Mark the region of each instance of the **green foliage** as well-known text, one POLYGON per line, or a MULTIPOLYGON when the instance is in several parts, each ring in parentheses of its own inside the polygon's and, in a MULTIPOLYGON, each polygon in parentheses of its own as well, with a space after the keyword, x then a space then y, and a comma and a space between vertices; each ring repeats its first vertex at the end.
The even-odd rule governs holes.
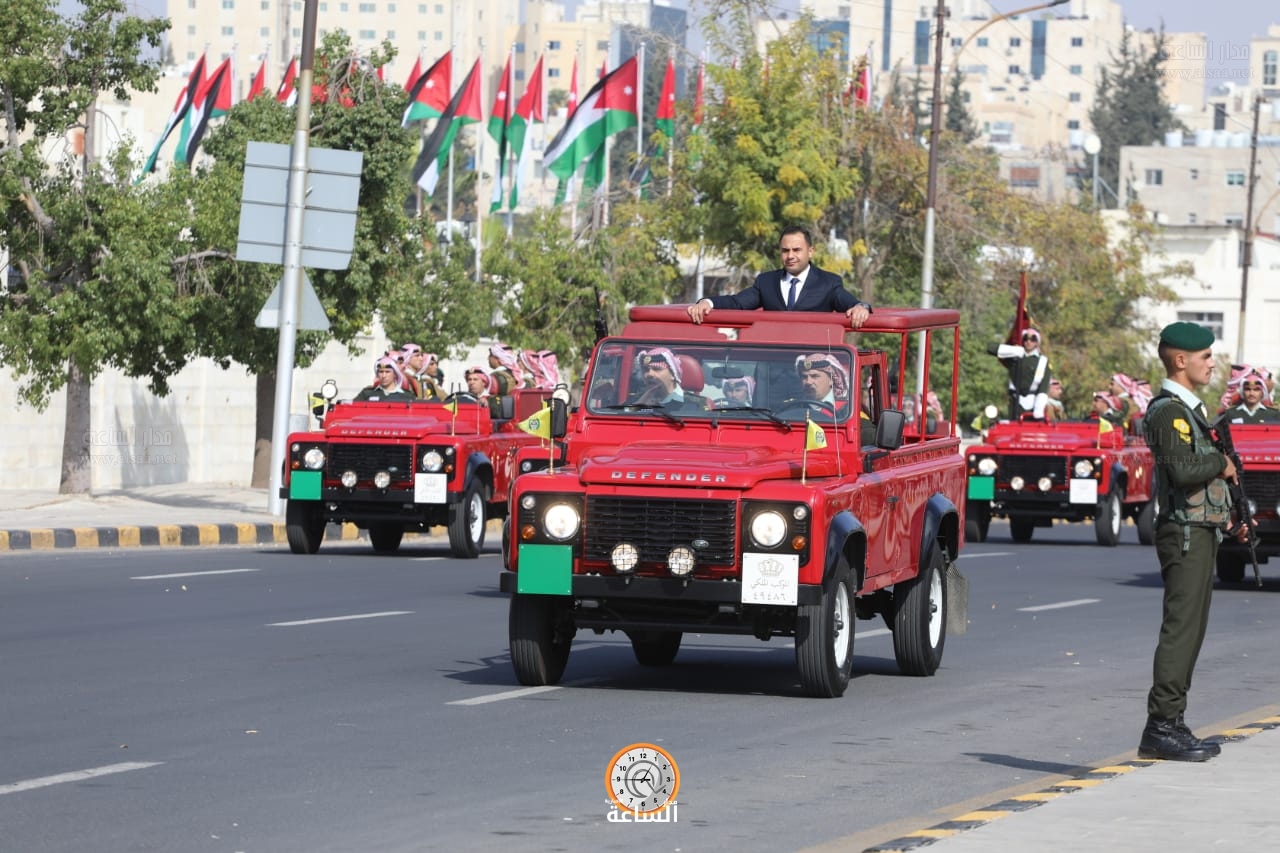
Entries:
POLYGON ((981 135, 964 99, 963 82, 963 75, 957 66, 950 77, 945 101, 944 126, 948 132, 966 144, 973 142, 981 135))
POLYGON ((1141 45, 1135 46, 1132 32, 1126 29, 1117 53, 1112 56, 1112 66, 1101 70, 1094 101, 1088 117, 1102 144, 1098 157, 1098 177, 1115 192, 1115 197, 1104 193, 1099 196, 1105 206, 1117 206, 1117 195, 1122 202, 1126 197, 1127 176, 1118 175, 1121 146, 1146 146, 1163 140, 1164 134, 1176 130, 1185 131, 1186 127, 1172 112, 1161 85, 1161 64, 1164 60, 1166 39, 1163 30, 1158 34, 1153 48, 1149 51, 1141 45))

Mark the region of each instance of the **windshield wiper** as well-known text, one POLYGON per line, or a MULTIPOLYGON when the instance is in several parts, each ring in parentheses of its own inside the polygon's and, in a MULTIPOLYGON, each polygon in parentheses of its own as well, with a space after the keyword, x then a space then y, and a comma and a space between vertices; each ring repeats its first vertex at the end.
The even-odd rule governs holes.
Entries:
POLYGON ((720 415, 736 412, 746 412, 763 414, 772 422, 784 428, 786 432, 792 431, 793 425, 786 420, 780 417, 770 408, 764 407, 742 406, 733 406, 715 410, 720 415))
POLYGON ((646 403, 642 404, 632 403, 606 405, 599 408, 610 411, 643 412, 651 412, 670 422, 684 427, 685 420, 666 410, 663 404, 646 403))

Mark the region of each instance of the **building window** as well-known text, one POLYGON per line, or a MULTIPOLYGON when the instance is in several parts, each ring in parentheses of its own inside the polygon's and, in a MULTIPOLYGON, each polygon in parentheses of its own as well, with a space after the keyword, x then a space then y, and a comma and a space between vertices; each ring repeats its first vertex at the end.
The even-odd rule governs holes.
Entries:
POLYGON ((1243 214, 1234 213, 1224 215, 1224 225, 1242 227, 1244 223, 1244 219, 1243 214))
POLYGON ((963 44, 963 40, 957 37, 953 37, 950 41, 950 46, 953 48, 960 48, 963 44))
POLYGON ((1189 178, 1192 180, 1197 180, 1199 176, 1199 170, 1194 168, 1189 170, 1189 178))
POLYGON ((1162 169, 1145 169, 1144 182, 1148 186, 1161 186, 1163 182, 1163 176, 1162 169))
POLYGON ((1005 121, 996 121, 991 123, 988 137, 991 144, 1011 144, 1014 131, 1014 123, 1005 121))
POLYGON ((550 40, 547 44, 547 50, 555 50, 557 51, 561 49, 561 42, 558 40, 550 40))
POLYGON ((222 36, 230 37, 234 36, 234 26, 224 26, 220 28, 220 30, 222 36))
POLYGON ((1190 322, 1205 326, 1213 332, 1216 340, 1223 340, 1223 314, 1219 312, 1209 312, 1179 311, 1177 315, 1178 320, 1184 322, 1190 322))
POLYGON ((558 78, 561 76, 559 68, 552 67, 547 69, 547 74, 548 78, 558 78))
POLYGON ((1008 66, 1008 75, 1019 75, 1021 72, 1020 65, 1016 64, 1012 64, 1008 66))
POLYGON ((372 3, 360 3, 358 6, 358 11, 363 14, 369 14, 376 13, 376 4, 372 3))
POLYGON ((221 4, 221 8, 229 10, 234 9, 234 0, 222 0, 221 4))
POLYGON ((1268 86, 1275 86, 1277 81, 1277 51, 1273 50, 1263 52, 1263 85, 1268 86))
POLYGON ((1070 92, 1068 98, 1069 102, 1074 103, 1078 103, 1082 101, 1082 97, 1080 92, 1070 92))
POLYGON ((1075 130, 1080 129, 1080 121, 1076 119, 1071 119, 1067 121, 1067 126, 1069 130, 1075 130))
POLYGON ((270 35, 270 27, 261 27, 259 32, 260 36, 265 39, 269 39, 270 35))
POLYGON ((1021 46, 1021 37, 1010 37, 1009 42, 1009 47, 1013 48, 1021 46))
POLYGON ((1228 170, 1226 173, 1226 186, 1245 186, 1245 172, 1242 170, 1228 170))
POLYGON ((981 36, 977 38, 976 45, 978 47, 988 47, 989 43, 988 37, 981 37, 981 36))
POLYGON ((1076 76, 1081 76, 1083 73, 1083 66, 1078 64, 1069 66, 1069 73, 1076 76))
POLYGON ((1015 164, 1010 167, 1009 187, 1033 189, 1040 187, 1040 166, 1036 164, 1015 164))
POLYGON ((328 2, 319 2, 319 12, 328 12, 328 2))
POLYGON ((372 40, 376 39, 376 31, 371 29, 361 29, 359 32, 358 38, 365 40, 372 40))
POLYGON ((423 15, 427 14, 428 10, 428 6, 424 3, 420 3, 417 7, 418 14, 423 15))
POLYGON ((196 34, 196 25, 192 24, 193 25, 188 25, 187 30, 187 35, 194 37, 196 34))
POLYGON ((1193 224, 1191 225, 1197 224, 1197 215, 1194 213, 1190 213, 1188 216, 1188 224, 1193 224))
POLYGON ((395 3, 389 3, 387 6, 387 12, 393 14, 397 12, 397 8, 395 3))
MULTIPOLYGON (((260 9, 264 11, 269 11, 271 8, 271 0, 261 0, 260 5, 260 9)), ((190 5, 194 8, 194 0, 191 0, 190 5)))
POLYGON ((1077 37, 1072 37, 1070 41, 1070 47, 1084 47, 1084 41, 1083 37, 1077 37))
POLYGON ((608 51, 610 46, 608 39, 604 40, 597 41, 597 50, 603 52, 608 51))
POLYGON ((396 30, 387 30, 386 35, 386 39, 391 41, 395 41, 396 37, 396 30))
POLYGON ((418 42, 421 43, 427 41, 427 36, 426 31, 417 31, 416 36, 418 42))
POLYGON ((435 14, 440 15, 444 15, 444 8, 443 4, 436 4, 434 8, 435 14))

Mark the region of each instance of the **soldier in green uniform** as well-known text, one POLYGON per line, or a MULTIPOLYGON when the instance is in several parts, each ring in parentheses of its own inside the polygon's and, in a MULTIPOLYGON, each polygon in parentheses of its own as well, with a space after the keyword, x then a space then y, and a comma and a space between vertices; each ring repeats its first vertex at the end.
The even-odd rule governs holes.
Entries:
POLYGON ((1008 371, 1009 414, 1009 419, 1017 419, 1023 414, 1031 414, 1037 418, 1043 418, 1048 400, 1048 390, 1052 375, 1051 366, 1047 357, 1040 351, 1041 337, 1035 329, 1027 328, 1021 332, 1021 346, 1009 344, 992 344, 988 346, 988 353, 997 356, 1008 371))
POLYGON ((1230 499, 1226 481, 1237 475, 1233 462, 1213 447, 1207 412, 1194 390, 1209 385, 1215 365, 1211 350, 1214 333, 1192 322, 1176 322, 1162 329, 1158 352, 1167 373, 1159 395, 1150 403, 1142 427, 1156 462, 1156 497, 1160 511, 1156 521, 1155 543, 1164 587, 1163 616, 1153 663, 1153 683, 1147 698, 1148 719, 1140 740, 1138 757, 1185 761, 1204 761, 1221 752, 1217 744, 1196 739, 1183 718, 1196 661, 1207 629, 1216 552, 1224 530, 1230 523, 1230 499))

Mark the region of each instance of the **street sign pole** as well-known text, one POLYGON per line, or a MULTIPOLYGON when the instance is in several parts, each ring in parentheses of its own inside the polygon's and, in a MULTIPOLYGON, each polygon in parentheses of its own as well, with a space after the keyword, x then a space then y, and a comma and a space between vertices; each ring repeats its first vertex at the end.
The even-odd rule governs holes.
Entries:
POLYGON ((285 231, 284 262, 279 318, 279 337, 270 464, 269 511, 276 516, 283 515, 283 500, 280 495, 288 434, 297 328, 297 315, 302 267, 303 219, 308 171, 308 151, 318 0, 305 0, 303 28, 297 88, 297 117, 291 154, 285 231))

